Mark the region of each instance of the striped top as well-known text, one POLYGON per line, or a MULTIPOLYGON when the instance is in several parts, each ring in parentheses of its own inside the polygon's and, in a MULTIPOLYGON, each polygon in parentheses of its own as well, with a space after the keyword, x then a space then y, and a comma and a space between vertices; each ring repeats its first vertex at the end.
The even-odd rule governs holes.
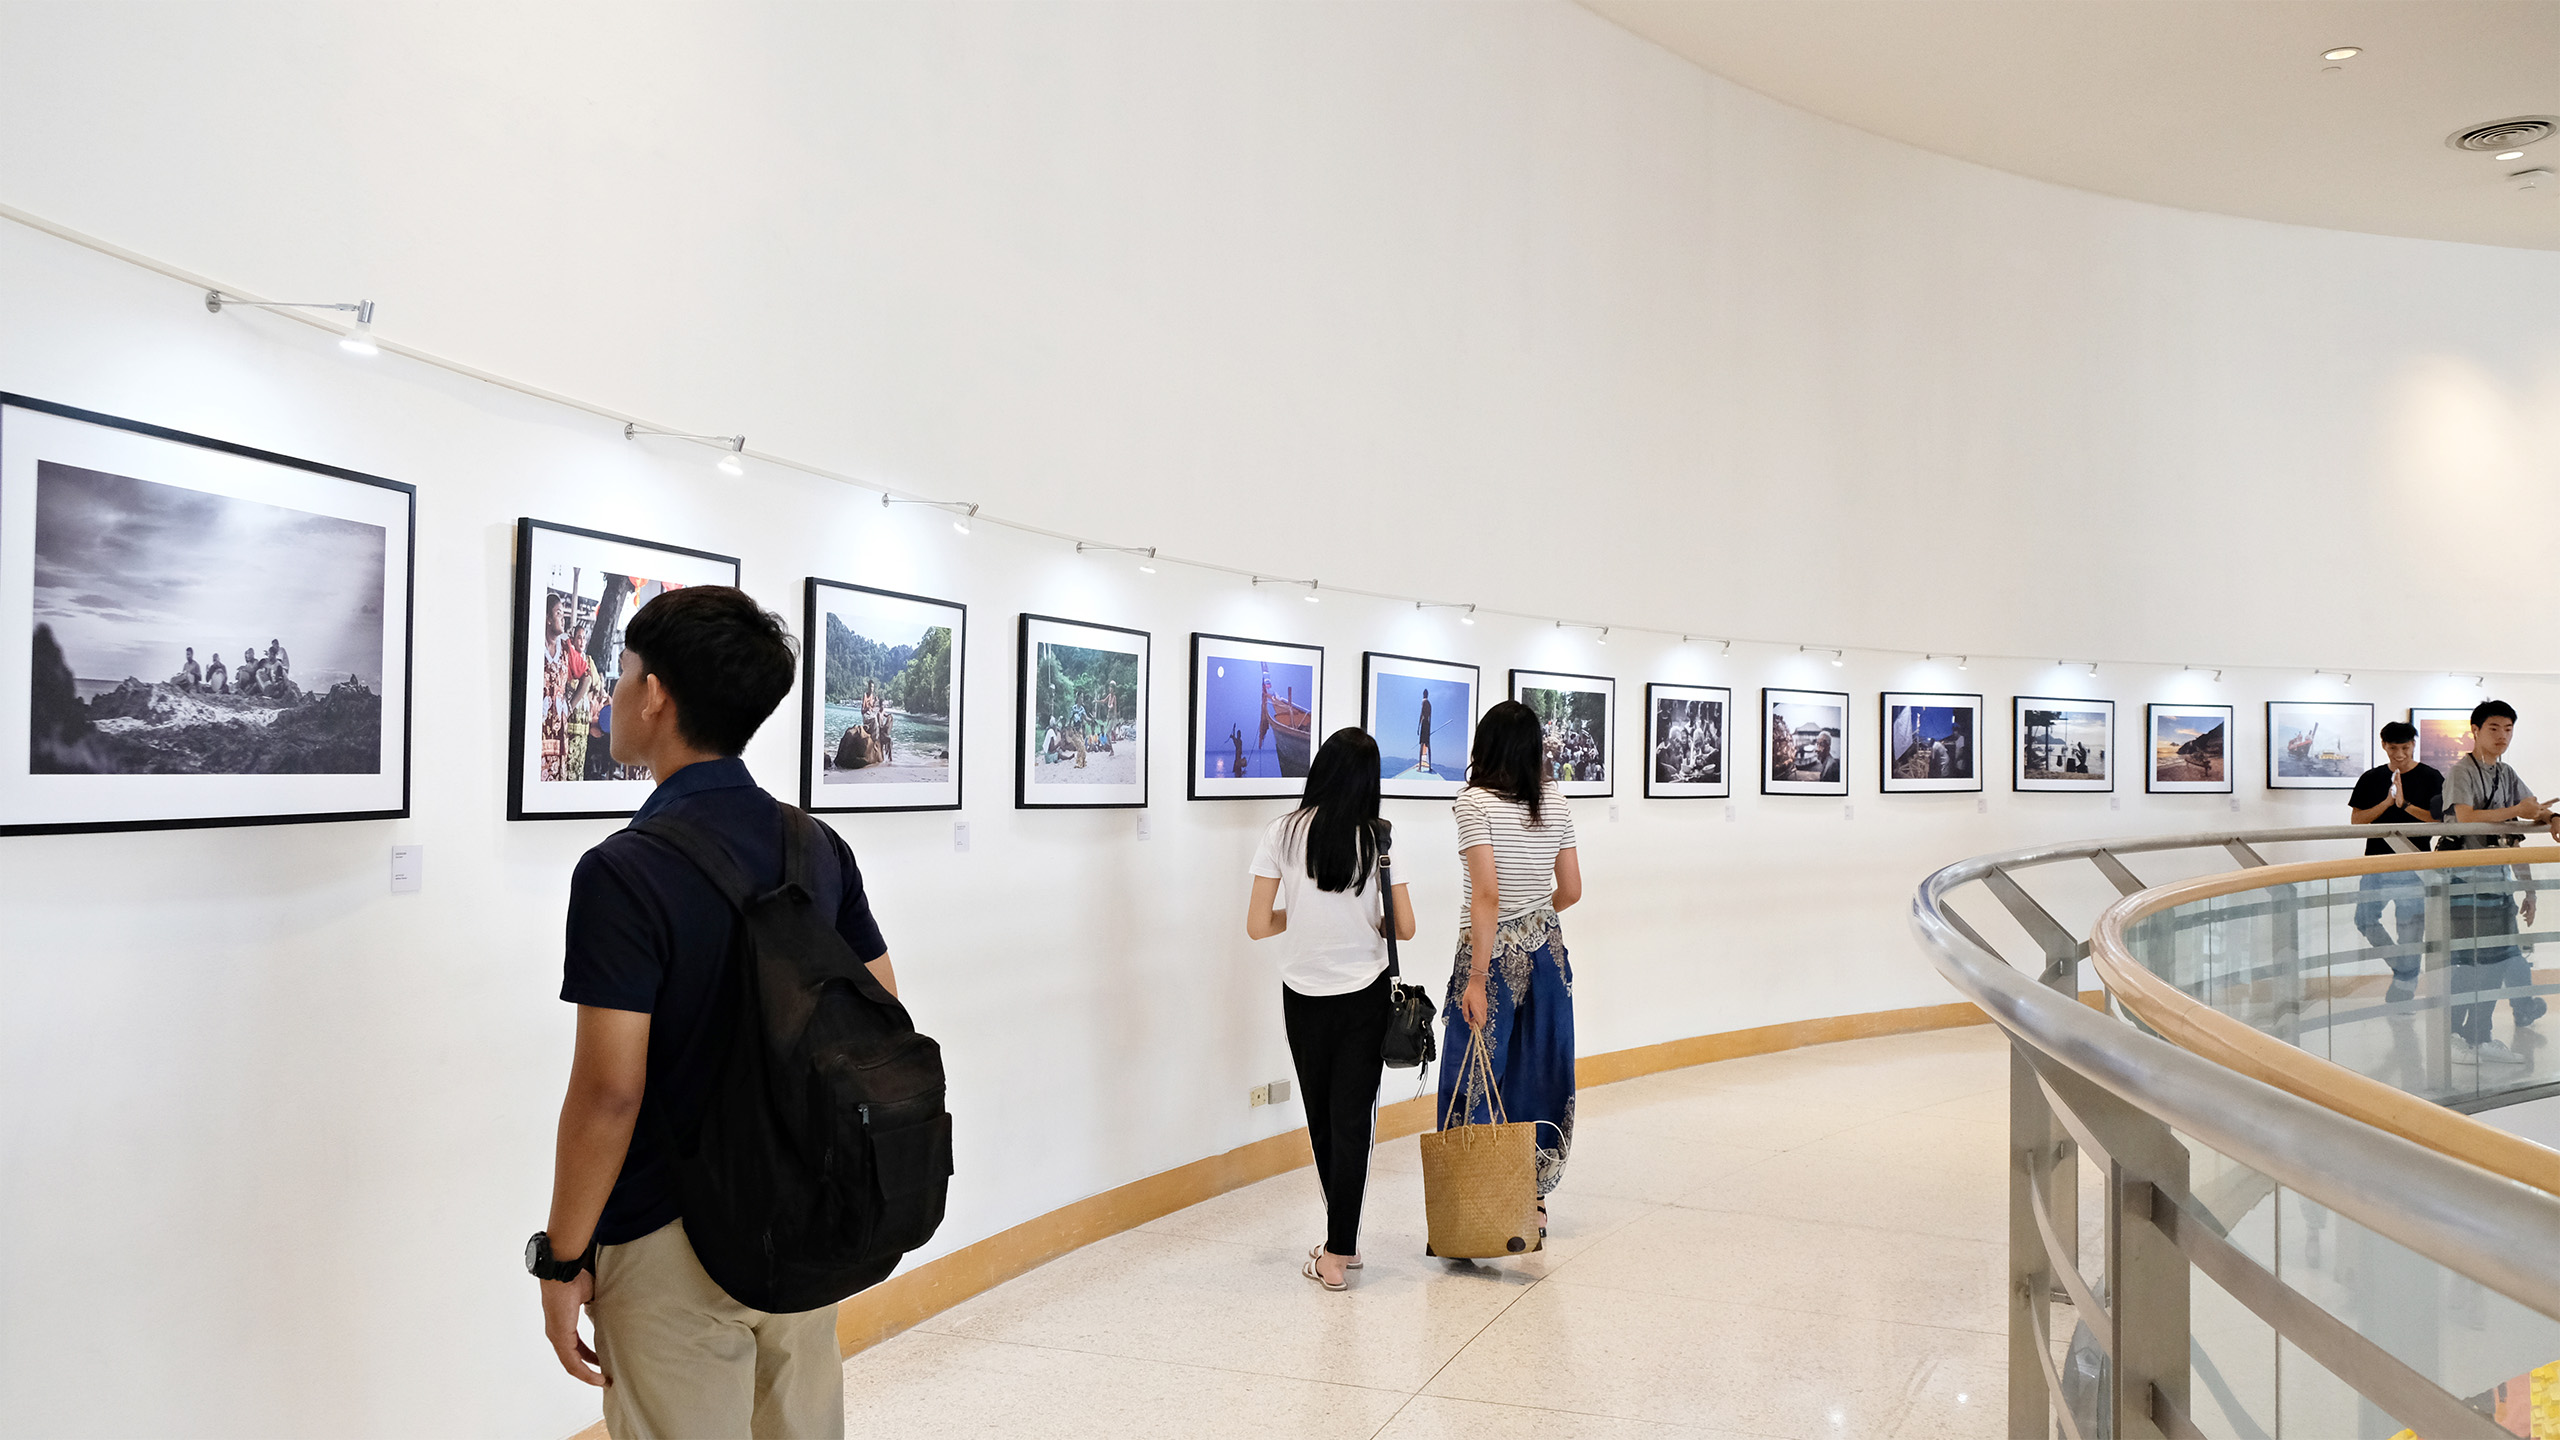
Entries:
POLYGON ((1463 861, 1464 851, 1489 845, 1494 853, 1499 904, 1497 919, 1506 921, 1544 908, 1553 900, 1555 860, 1560 851, 1577 847, 1572 811, 1562 794, 1550 783, 1542 796, 1543 824, 1531 827, 1526 806, 1472 785, 1462 790, 1453 805, 1462 857, 1460 935, 1466 935, 1472 897, 1472 878, 1463 861))

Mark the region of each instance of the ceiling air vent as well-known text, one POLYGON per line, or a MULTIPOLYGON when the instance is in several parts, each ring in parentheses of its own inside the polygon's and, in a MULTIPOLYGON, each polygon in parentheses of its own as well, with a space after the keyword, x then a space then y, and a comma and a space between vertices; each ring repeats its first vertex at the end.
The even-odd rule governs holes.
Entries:
POLYGON ((2448 136, 2447 145, 2458 150, 2487 153, 2514 149, 2546 139, 2560 129, 2560 120, 2547 116, 2526 116, 2500 120, 2448 136))

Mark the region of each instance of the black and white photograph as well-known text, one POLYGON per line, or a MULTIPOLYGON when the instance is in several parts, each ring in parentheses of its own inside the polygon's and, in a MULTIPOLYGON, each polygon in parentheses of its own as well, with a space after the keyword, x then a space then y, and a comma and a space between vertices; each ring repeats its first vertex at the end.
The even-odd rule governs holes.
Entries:
POLYGON ((1017 808, 1135 808, 1147 805, 1150 637, 1147 631, 1026 614, 1021 616, 1017 765, 1017 808))
POLYGON ((1847 795, 1847 727, 1850 697, 1843 692, 1763 688, 1764 752, 1761 792, 1768 795, 1847 795))
POLYGON ((962 689, 967 613, 962 604, 811 576, 806 583, 802 653, 802 808, 816 812, 958 809, 962 798, 962 689))
POLYGON ((414 490, 405 484, 35 400, 0 395, 0 606, 18 610, 31 648, 0 664, 0 694, 21 696, 0 722, 0 834, 394 817, 407 814, 409 638, 414 490), (8 729, 23 719, 24 743, 9 744, 8 729))
POLYGON ((1547 778, 1566 797, 1607 797, 1615 794, 1615 682, 1614 678, 1517 669, 1509 673, 1510 697, 1530 707, 1539 717, 1543 726, 1547 778))
POLYGON ((1282 798, 1302 795, 1315 747, 1322 742, 1323 647, 1195 632, 1192 636, 1187 797, 1192 800, 1282 798))
POLYGON ((2233 791, 2231 744, 2234 710, 2227 705, 2154 703, 2148 706, 2149 761, 2146 776, 2146 793, 2229 793, 2233 791))
POLYGON ((524 517, 518 521, 515 562, 508 819, 513 820, 615 818, 633 815, 655 785, 645 768, 617 762, 611 752, 612 709, 627 628, 640 610, 660 594, 694 585, 737 585, 741 569, 736 558, 524 517))
POLYGON ((2013 789, 2024 792, 2110 792, 2115 788, 2112 755, 2115 714, 2114 701, 2022 696, 2014 698, 2014 750, 2013 789))
POLYGON ((1881 793, 1973 792, 1983 789, 1979 749, 1984 701, 1981 695, 1908 692, 1884 692, 1880 700, 1881 793))
POLYGON ((1731 691, 1727 688, 1649 682, 1646 688, 1646 730, 1647 750, 1644 795, 1649 798, 1725 798, 1732 794, 1727 739, 1731 718, 1731 691))
POLYGON ((2374 705, 2364 702, 2267 701, 2267 782, 2269 789, 2352 790, 2363 772, 2375 766, 2377 726, 2374 705))

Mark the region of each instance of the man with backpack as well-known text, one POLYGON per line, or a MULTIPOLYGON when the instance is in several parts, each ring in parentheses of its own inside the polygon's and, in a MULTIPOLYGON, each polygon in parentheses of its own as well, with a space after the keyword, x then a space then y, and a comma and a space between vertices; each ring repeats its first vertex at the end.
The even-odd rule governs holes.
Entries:
MULTIPOLYGON (((571 879, 562 999, 578 1006, 575 1053, 559 1123, 549 1224, 527 1244, 526 1267, 540 1279, 546 1333, 567 1372, 604 1390, 604 1418, 616 1440, 728 1435, 841 1437, 844 1421, 834 1299, 888 1274, 894 1252, 851 1279, 812 1249, 838 1237, 787 1227, 812 1212, 811 1189, 834 1185, 828 1230, 846 1231, 844 1187, 892 1184, 889 1148, 872 1155, 873 1104, 839 1106, 852 1140, 781 1133, 806 1121, 774 1118, 765 1091, 793 1088, 810 1112, 809 1045, 849 1007, 911 1059, 920 1044, 895 999, 895 977, 851 852, 838 836, 758 789, 737 755, 792 687, 796 658, 783 622, 733 587, 671 589, 642 608, 628 625, 608 734, 615 761, 648 768, 657 785, 630 825, 585 853, 571 879), (592 1349, 577 1334, 581 1305, 594 1323, 592 1349)), ((930 1162, 949 1173, 938 1054, 930 1057, 930 1124, 888 1133, 939 1140, 930 1162)), ((910 1223, 892 1241, 922 1244, 910 1223)), ((938 1179, 929 1221, 941 1217, 938 1179)))

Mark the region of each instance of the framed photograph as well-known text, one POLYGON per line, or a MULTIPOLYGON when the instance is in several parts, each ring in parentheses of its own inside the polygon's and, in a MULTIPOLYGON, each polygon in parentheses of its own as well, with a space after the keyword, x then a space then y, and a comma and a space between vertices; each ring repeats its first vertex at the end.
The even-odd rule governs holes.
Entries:
POLYGON ((0 611, 32 646, 0 648, 0 834, 36 834, 397 818, 408 815, 415 489, 405 484, 116 417, 0 394, 0 611))
POLYGON ((737 585, 740 571, 736 558, 521 517, 515 551, 508 820, 619 818, 634 814, 654 786, 645 768, 620 766, 611 757, 612 691, 618 680, 624 632, 639 609, 662 593, 692 585, 737 585))
POLYGON ((1984 702, 1981 695, 1904 692, 1885 692, 1881 697, 1882 793, 1970 792, 1984 789, 1979 762, 1979 740, 1984 702))
POLYGON ((1382 794, 1394 798, 1452 798, 1462 789, 1471 750, 1480 682, 1480 667, 1376 652, 1364 652, 1362 726, 1376 741, 1381 752, 1382 794))
POLYGON ((1312 756, 1325 734, 1320 720, 1325 651, 1319 647, 1194 632, 1192 636, 1187 797, 1194 800, 1301 796, 1312 756))
POLYGON ((2376 743, 2375 706, 2364 702, 2302 702, 2268 701, 2267 708, 2267 782, 2270 789, 2351 790, 2364 771, 2375 765, 2376 743))
POLYGON ((2116 707, 2114 701, 2021 696, 2014 698, 2014 756, 2013 789, 2026 792, 2107 792, 2115 789, 2111 757, 2116 707))
POLYGON ((2147 707, 2148 759, 2145 790, 2149 793, 2230 793, 2234 789, 2229 754, 2234 709, 2230 706, 2153 703, 2147 707))
POLYGON ((1018 808, 1140 808, 1148 804, 1148 715, 1151 637, 1146 631, 1026 614, 1021 616, 1016 803, 1018 808))
POLYGON ((1764 747, 1762 794, 1840 796, 1849 793, 1846 775, 1847 727, 1850 697, 1842 692, 1763 688, 1764 747))
POLYGON ((1613 678, 1516 669, 1509 671, 1510 698, 1529 706, 1542 720, 1548 777, 1566 797, 1606 797, 1615 795, 1615 682, 1613 678))
POLYGON ((963 604, 812 577, 806 581, 805 624, 802 632, 803 686, 802 806, 813 812, 956 809, 962 804, 962 695, 967 615, 963 604))
POLYGON ((1648 757, 1644 793, 1647 798, 1723 798, 1731 795, 1727 739, 1731 717, 1731 691, 1727 688, 1654 683, 1646 686, 1646 716, 1648 757))
POLYGON ((2408 712, 2409 721, 2418 731, 2417 760, 2449 776, 2452 765, 2471 750, 2470 709, 2411 707, 2408 712))

